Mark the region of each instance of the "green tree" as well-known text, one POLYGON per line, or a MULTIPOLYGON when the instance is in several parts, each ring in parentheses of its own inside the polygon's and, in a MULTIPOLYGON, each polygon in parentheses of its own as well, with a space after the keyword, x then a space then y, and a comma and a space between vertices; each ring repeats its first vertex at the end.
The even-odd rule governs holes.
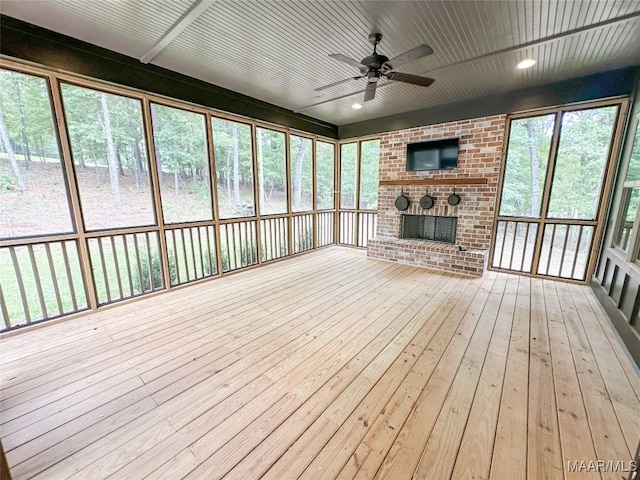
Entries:
POLYGON ((111 190, 115 202, 118 206, 122 202, 121 197, 119 180, 118 175, 118 167, 116 153, 116 149, 112 131, 111 121, 106 94, 103 92, 99 94, 100 105, 99 110, 98 121, 103 131, 106 145, 108 169, 110 178, 111 190))
POLYGON ((259 189, 261 213, 266 214, 286 213, 287 209, 286 202, 287 183, 286 174, 285 139, 284 133, 261 128, 257 128, 257 146, 259 189))
POLYGON ((10 164, 19 190, 23 191, 27 188, 23 177, 14 151, 11 142, 6 124, 4 111, 2 102, 0 102, 0 138, 8 155, 10 164))
POLYGON ((376 210, 378 205, 379 162, 380 140, 370 140, 361 142, 360 161, 360 209, 367 209, 376 210))
POLYGON ((249 125, 213 117, 212 124, 218 196, 220 214, 222 218, 253 215, 254 211, 253 188, 253 164, 251 129, 249 125))
POLYGON ((290 157, 292 160, 291 170, 292 192, 292 210, 297 211, 311 210, 312 206, 312 162, 311 141, 312 140, 294 135, 290 135, 290 157))
POLYGON ((355 208, 356 167, 357 165, 357 143, 341 144, 340 161, 341 168, 340 177, 340 208, 355 208))
POLYGON ((316 144, 316 187, 317 209, 326 209, 334 207, 334 195, 335 149, 334 145, 318 141, 316 144))
POLYGON ((544 184, 554 123, 554 114, 515 120, 511 121, 504 179, 500 209, 500 215, 513 216, 525 216, 538 217, 540 213, 541 188, 544 184))

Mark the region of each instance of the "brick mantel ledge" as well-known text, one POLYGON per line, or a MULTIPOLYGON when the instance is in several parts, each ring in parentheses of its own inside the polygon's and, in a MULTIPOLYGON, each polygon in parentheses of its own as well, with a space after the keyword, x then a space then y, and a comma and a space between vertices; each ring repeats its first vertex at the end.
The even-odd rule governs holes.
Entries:
POLYGON ((488 256, 488 250, 468 250, 460 251, 457 245, 426 241, 377 236, 368 240, 367 253, 368 257, 384 260, 428 268, 436 270, 452 272, 473 277, 482 277, 487 268, 488 256))

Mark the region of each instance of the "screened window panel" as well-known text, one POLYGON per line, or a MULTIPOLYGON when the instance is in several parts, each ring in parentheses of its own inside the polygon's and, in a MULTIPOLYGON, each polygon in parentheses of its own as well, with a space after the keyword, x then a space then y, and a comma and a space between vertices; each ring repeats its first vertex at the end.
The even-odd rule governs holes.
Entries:
POLYGON ((212 125, 215 159, 219 216, 223 219, 242 217, 250 217, 255 215, 254 182, 251 125, 236 122, 219 118, 212 118, 212 125))
POLYGON ((624 198, 622 223, 617 230, 614 244, 623 250, 628 251, 629 246, 640 200, 640 188, 625 188, 623 191, 623 200, 624 198))
POLYGON ((340 208, 347 209, 355 209, 356 205, 356 179, 357 157, 357 143, 341 144, 341 148, 340 197, 340 208))
POLYGON ((334 175, 335 171, 335 145, 318 141, 316 144, 316 185, 317 209, 333 209, 335 205, 334 195, 335 185, 334 175))
POLYGON ((378 139, 361 142, 360 177, 360 199, 359 208, 367 210, 377 210, 378 204, 379 159, 380 147, 380 142, 378 139))
POLYGON ((141 104, 139 100, 67 84, 61 84, 63 98, 84 222, 86 230, 97 230, 152 225, 156 223, 150 179, 146 142, 144 133, 141 104))
POLYGON ((153 124, 154 141, 164 224, 213 220, 209 166, 204 115, 160 105, 151 104, 153 124))
POLYGON ((608 155, 613 136, 613 129, 616 119, 618 106, 597 108, 567 112, 562 115, 561 131, 549 202, 548 217, 588 220, 596 219, 608 159, 608 155))
POLYGON ((313 206, 312 144, 311 139, 301 137, 294 135, 290 135, 290 155, 291 161, 290 172, 291 180, 292 211, 296 212, 312 210, 313 206))
POLYGON ((280 214, 288 212, 287 199, 286 155, 285 148, 285 133, 260 128, 256 128, 257 140, 258 184, 260 211, 261 215, 280 214))
POLYGON ((47 82, 42 78, 6 70, 0 70, 0 238, 7 238, 73 232, 73 228, 64 173, 54 123, 47 82))
POLYGON ((511 122, 499 214, 503 216, 526 217, 539 218, 549 155, 555 120, 555 114, 550 114, 542 116, 515 119, 511 122))

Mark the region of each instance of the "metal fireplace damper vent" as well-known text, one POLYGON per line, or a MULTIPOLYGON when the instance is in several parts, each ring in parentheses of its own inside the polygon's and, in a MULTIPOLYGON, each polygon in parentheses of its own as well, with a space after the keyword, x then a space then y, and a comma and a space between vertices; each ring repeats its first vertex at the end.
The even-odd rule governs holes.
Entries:
POLYGON ((454 244, 456 237, 457 217, 443 216, 419 215, 402 215, 402 226, 401 235, 403 239, 417 239, 448 243, 454 244))

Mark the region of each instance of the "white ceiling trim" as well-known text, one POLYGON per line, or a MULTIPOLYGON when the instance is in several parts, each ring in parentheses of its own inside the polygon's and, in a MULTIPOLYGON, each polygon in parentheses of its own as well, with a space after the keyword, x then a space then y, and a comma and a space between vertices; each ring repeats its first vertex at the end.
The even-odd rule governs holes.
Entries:
POLYGON ((217 0, 197 0, 174 25, 170 27, 164 35, 140 58, 140 62, 146 64, 150 62, 181 33, 193 22, 213 4, 217 0))

